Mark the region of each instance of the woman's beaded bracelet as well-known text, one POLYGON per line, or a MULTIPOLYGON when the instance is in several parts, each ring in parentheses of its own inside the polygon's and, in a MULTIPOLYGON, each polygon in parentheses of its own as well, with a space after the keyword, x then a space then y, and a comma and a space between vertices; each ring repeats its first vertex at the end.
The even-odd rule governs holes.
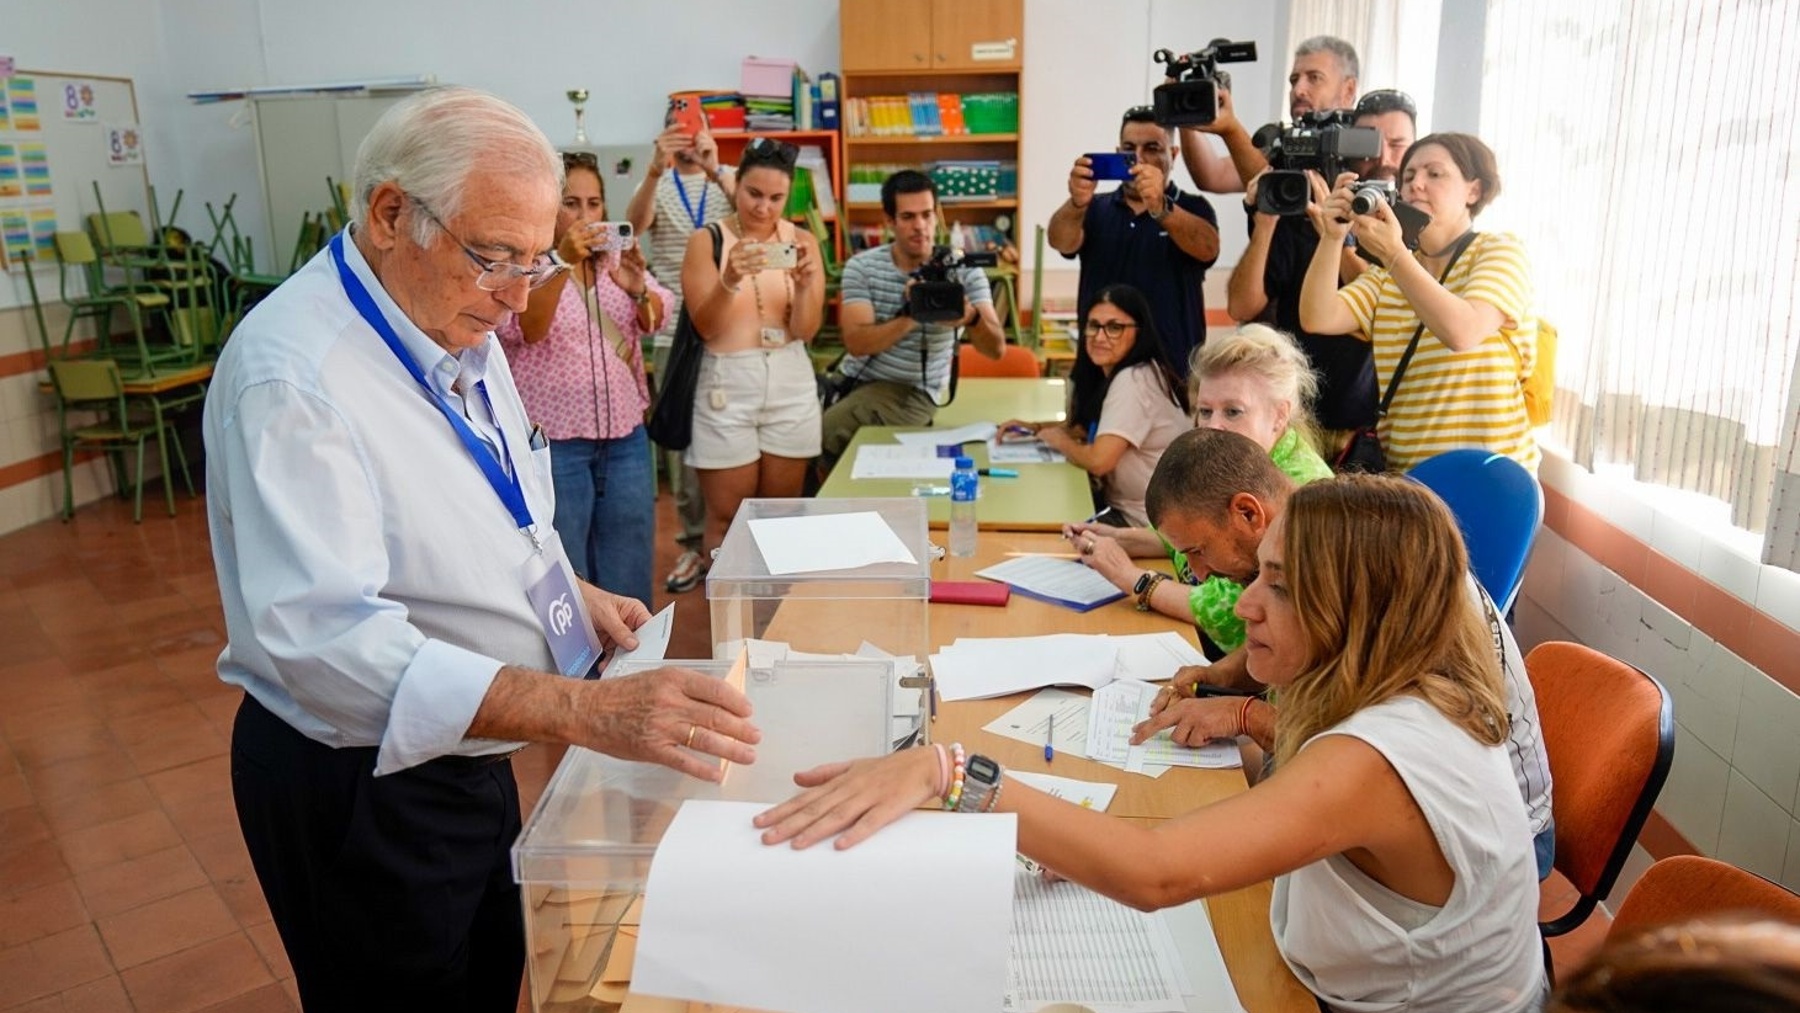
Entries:
POLYGON ((959 743, 953 743, 950 747, 953 768, 948 788, 943 797, 943 808, 948 811, 954 811, 960 801, 965 781, 966 755, 963 746, 959 743))

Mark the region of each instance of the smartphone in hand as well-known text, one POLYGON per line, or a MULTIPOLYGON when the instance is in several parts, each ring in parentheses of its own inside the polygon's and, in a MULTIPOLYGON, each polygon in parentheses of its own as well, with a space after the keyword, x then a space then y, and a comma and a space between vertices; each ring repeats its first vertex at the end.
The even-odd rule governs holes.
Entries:
POLYGON ((1087 153, 1093 178, 1097 181, 1113 180, 1124 181, 1131 179, 1131 169, 1135 164, 1135 155, 1117 152, 1087 153))
POLYGON ((790 242, 764 242, 743 245, 760 250, 764 257, 764 269, 791 269, 797 266, 797 244, 790 242))
POLYGON ((668 121, 671 125, 678 126, 682 131, 690 136, 696 135, 705 128, 705 117, 697 97, 690 95, 678 95, 669 99, 669 112, 668 121))
POLYGON ((637 244, 632 224, 628 221, 603 222, 590 223, 587 227, 597 237, 591 248, 592 252, 617 252, 633 248, 637 244))

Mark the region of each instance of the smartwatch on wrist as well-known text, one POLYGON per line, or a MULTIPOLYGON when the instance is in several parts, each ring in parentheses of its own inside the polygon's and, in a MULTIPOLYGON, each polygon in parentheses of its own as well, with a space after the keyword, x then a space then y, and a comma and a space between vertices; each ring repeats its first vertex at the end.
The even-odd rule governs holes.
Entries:
POLYGON ((1153 571, 1144 571, 1135 583, 1133 589, 1136 599, 1136 609, 1141 612, 1151 611, 1151 600, 1156 586, 1168 577, 1164 574, 1153 571))
POLYGON ((1147 212, 1153 222, 1161 223, 1173 211, 1173 202, 1166 197, 1160 209, 1147 212))
POLYGON ((998 790, 1003 772, 1001 765, 984 755, 972 754, 967 757, 964 773, 964 785, 955 812, 986 812, 989 807, 989 801, 998 790))

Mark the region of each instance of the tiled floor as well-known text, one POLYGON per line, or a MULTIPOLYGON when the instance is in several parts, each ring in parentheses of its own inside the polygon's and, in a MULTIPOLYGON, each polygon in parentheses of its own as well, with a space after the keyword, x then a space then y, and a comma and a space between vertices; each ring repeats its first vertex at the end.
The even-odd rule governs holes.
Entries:
MULTIPOLYGON (((143 525, 131 524, 129 505, 109 499, 80 508, 72 524, 48 521, 0 539, 0 1010, 39 1013, 149 1013, 291 1011, 297 1008, 292 979, 237 830, 229 790, 226 749, 239 693, 219 683, 212 669, 224 636, 201 503, 181 499, 176 519, 148 510, 143 525)), ((671 657, 701 657, 709 651, 700 591, 683 595, 671 657)), ((533 805, 561 751, 536 746, 515 760, 524 805, 533 805)), ((1604 915, 1554 944, 1559 967, 1572 967, 1599 941, 1604 915)), ((1545 912, 1561 912, 1566 883, 1545 888, 1545 912)), ((655 572, 665 573, 675 550, 660 538, 655 572)), ((671 531, 670 497, 658 501, 658 530, 671 531)))

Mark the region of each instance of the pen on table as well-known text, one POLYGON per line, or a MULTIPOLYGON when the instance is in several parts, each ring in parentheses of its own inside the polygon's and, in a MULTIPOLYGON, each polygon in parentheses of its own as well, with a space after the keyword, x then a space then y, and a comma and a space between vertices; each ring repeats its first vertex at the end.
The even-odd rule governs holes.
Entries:
POLYGON ((1006 468, 982 468, 977 472, 982 476, 987 476, 1003 478, 1017 478, 1019 473, 1016 469, 1006 468))
POLYGON ((1054 714, 1050 714, 1048 721, 1048 726, 1044 751, 1044 758, 1047 763, 1052 761, 1054 756, 1054 748, 1053 744, 1054 732, 1054 714))

